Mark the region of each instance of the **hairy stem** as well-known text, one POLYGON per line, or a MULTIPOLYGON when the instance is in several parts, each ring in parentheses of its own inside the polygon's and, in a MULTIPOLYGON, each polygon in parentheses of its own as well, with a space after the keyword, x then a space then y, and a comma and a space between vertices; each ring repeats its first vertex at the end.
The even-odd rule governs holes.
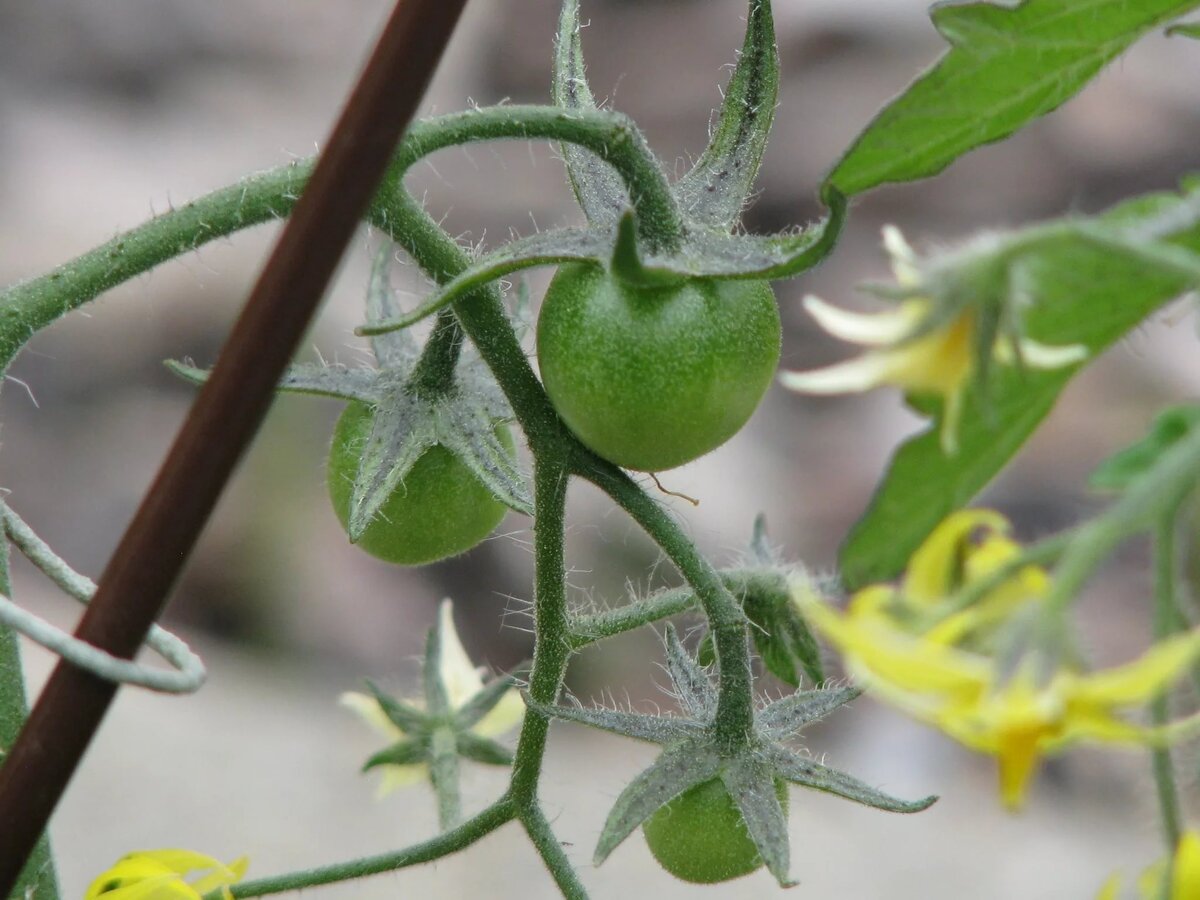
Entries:
POLYGON ((540 808, 536 805, 529 808, 520 818, 527 834, 542 858, 553 877, 563 896, 569 900, 586 900, 587 893, 577 876, 574 868, 566 856, 549 823, 540 808))
POLYGON ((438 315, 435 325, 409 378, 408 385, 419 396, 432 398, 446 394, 453 387, 456 367, 459 360, 464 339, 463 331, 457 319, 450 310, 444 310, 438 315))
POLYGON ((394 184, 398 184, 407 170, 421 158, 446 147, 503 138, 540 139, 569 143, 589 150, 613 166, 626 185, 638 219, 639 235, 653 252, 676 249, 682 239, 684 227, 668 182, 636 125, 627 116, 607 110, 567 110, 551 106, 496 106, 423 120, 411 126, 387 177, 394 184))
MULTIPOLYGON (((542 704, 554 704, 562 682, 571 650, 568 639, 569 625, 566 603, 564 546, 565 504, 568 473, 561 461, 543 458, 535 461, 535 514, 534 537, 535 559, 535 646, 528 692, 533 700, 542 704)), ((538 784, 548 729, 548 718, 543 714, 527 710, 514 759, 510 794, 522 810, 526 811, 536 806, 538 784)))
POLYGON ((743 748, 753 729, 753 685, 745 617, 740 606, 710 563, 702 556, 665 509, 646 493, 622 470, 588 453, 579 455, 576 473, 602 489, 643 528, 668 556, 695 592, 709 622, 719 664, 719 693, 715 718, 716 740, 730 753, 743 748))
MULTIPOLYGON (((246 881, 231 887, 234 898, 250 898, 303 889, 388 872, 438 859, 466 848, 514 818, 515 810, 509 801, 501 800, 455 828, 428 840, 401 850, 272 877, 246 881)), ((216 890, 205 896, 205 900, 220 900, 221 890, 216 890)))

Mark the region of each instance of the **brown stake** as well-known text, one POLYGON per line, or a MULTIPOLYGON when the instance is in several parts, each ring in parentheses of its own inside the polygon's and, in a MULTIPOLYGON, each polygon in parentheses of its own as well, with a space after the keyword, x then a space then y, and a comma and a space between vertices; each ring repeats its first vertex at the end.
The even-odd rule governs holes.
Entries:
MULTIPOLYGON (((328 141, 305 192, 299 200, 219 358, 155 480, 101 578, 96 595, 79 624, 75 637, 121 657, 131 658, 147 635, 227 480, 267 410, 276 383, 295 350, 384 171, 399 138, 413 116, 467 0, 400 0, 328 141)), ((0 897, 7 897, 114 696, 118 686, 60 660, 0 771, 0 897)))

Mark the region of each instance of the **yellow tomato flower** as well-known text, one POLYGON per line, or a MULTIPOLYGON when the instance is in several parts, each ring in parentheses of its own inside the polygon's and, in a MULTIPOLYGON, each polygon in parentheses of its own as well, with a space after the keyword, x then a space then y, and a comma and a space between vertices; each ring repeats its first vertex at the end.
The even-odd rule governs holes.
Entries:
MULTIPOLYGON (((819 395, 864 391, 889 384, 909 393, 937 395, 943 400, 941 446, 948 455, 956 452, 958 427, 965 391, 976 368, 978 308, 970 303, 941 323, 930 326, 939 310, 934 300, 920 296, 901 302, 896 309, 876 314, 854 313, 835 307, 811 295, 803 300, 805 308, 825 331, 839 339, 871 348, 860 357, 822 369, 805 372, 785 372, 780 379, 791 390, 819 395)), ((1033 368, 1054 369, 1078 363, 1089 355, 1084 345, 1048 346, 1021 336, 1016 341, 1021 363, 1033 368)), ((918 259, 897 228, 888 225, 883 232, 885 249, 890 253, 895 280, 904 288, 920 287, 922 279, 918 259)), ((999 363, 1013 363, 1014 350, 1001 341, 992 352, 999 363)))
POLYGON ((1135 662, 1100 672, 1084 673, 1062 665, 1045 674, 1038 661, 1029 657, 1010 674, 992 657, 959 649, 914 633, 881 614, 857 615, 854 602, 844 615, 809 594, 798 592, 795 596, 804 616, 842 653, 850 675, 867 690, 923 721, 930 723, 969 748, 998 757, 1001 799, 1010 808, 1020 807, 1040 756, 1058 752, 1080 740, 1161 746, 1178 734, 1171 729, 1141 727, 1120 717, 1117 711, 1146 703, 1167 688, 1200 654, 1200 630, 1160 642, 1135 662))
POLYGON ((209 856, 182 849, 162 849, 134 852, 123 857, 93 881, 85 893, 85 900, 196 900, 219 888, 226 900, 232 897, 229 886, 242 878, 249 863, 243 856, 227 865, 209 856), (189 882, 183 876, 199 871, 200 876, 189 882))
MULTIPOLYGON (((1200 832, 1189 830, 1182 834, 1171 860, 1163 859, 1146 869, 1137 880, 1138 895, 1143 900, 1194 900, 1200 896, 1200 832), (1164 877, 1170 877, 1169 893, 1162 893, 1164 877)), ((1122 878, 1118 873, 1108 878, 1095 900, 1119 900, 1122 878)))
MULTIPOLYGON (((451 710, 459 709, 483 688, 482 671, 471 663, 454 626, 451 601, 445 600, 439 608, 441 639, 439 673, 451 710)), ((385 714, 376 697, 357 692, 345 692, 339 699, 340 704, 355 712, 382 737, 394 742, 403 740, 408 736, 385 714)), ((516 688, 507 690, 500 702, 470 729, 483 737, 497 736, 520 724, 526 708, 516 688)), ((397 789, 424 780, 428 777, 428 765, 424 762, 408 764, 388 764, 377 766, 383 774, 378 793, 381 798, 397 789)), ((408 702, 423 709, 423 702, 415 699, 408 702)))

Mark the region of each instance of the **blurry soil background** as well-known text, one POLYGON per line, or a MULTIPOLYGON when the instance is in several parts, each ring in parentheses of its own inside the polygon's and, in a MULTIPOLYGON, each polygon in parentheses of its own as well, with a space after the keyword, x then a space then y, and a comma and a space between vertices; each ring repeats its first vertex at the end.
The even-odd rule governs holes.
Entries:
MULTIPOLYGON (((454 597, 465 644, 475 657, 503 670, 529 654, 530 522, 511 514, 493 539, 460 559, 416 571, 385 566, 349 547, 325 497, 323 458, 337 403, 281 398, 221 505, 176 594, 166 620, 207 656, 211 682, 195 697, 170 698, 123 690, 52 827, 66 897, 80 896, 92 876, 129 849, 182 845, 227 858, 249 853, 255 877, 395 848, 434 833, 436 816, 429 791, 419 786, 376 803, 373 778, 356 772, 379 742, 335 702, 366 675, 412 692, 419 647, 441 597, 454 597)), ((0 0, 0 283, 33 276, 178 203, 312 151, 328 127, 388 7, 381 0, 299 3, 276 0, 0 0)), ((1131 874, 1159 854, 1146 755, 1078 751, 1044 768, 1024 816, 1000 811, 991 764, 866 699, 805 736, 812 753, 904 797, 939 792, 942 802, 918 817, 896 817, 797 790, 792 799, 793 868, 802 897, 994 899, 1089 898, 1114 868, 1131 874)), ((98 576, 194 395, 161 367, 164 358, 211 362, 276 230, 266 227, 209 245, 123 287, 45 331, 22 352, 0 397, 0 479, 13 506, 79 570, 98 576)), ((1198 160, 1200 47, 1156 36, 1143 42, 1065 108, 1001 145, 977 151, 931 182, 878 191, 856 204, 843 244, 818 271, 776 287, 785 324, 784 366, 807 369, 845 357, 848 349, 822 338, 798 305, 804 291, 868 309, 854 285, 887 276, 878 229, 895 222, 920 249, 1070 211, 1094 212, 1132 193, 1169 188, 1198 160)), ((796 397, 774 387, 747 429, 714 454, 662 478, 666 487, 701 499, 699 509, 663 496, 718 564, 735 558, 760 510, 787 556, 827 570, 898 440, 920 425, 891 391, 844 399, 796 397)), ((922 4, 908 0, 776 0, 784 80, 776 128, 746 227, 777 230, 815 217, 818 181, 873 112, 942 51, 922 4)), ((1182 304, 1157 316, 1077 379, 1035 439, 987 495, 1029 539, 1070 523, 1102 502, 1085 489, 1086 473, 1106 455, 1138 437, 1160 404, 1197 396, 1200 380, 1192 307, 1182 304)), ((585 43, 595 93, 640 122, 660 156, 682 168, 699 151, 741 36, 743 0, 587 0, 585 43)), ((762 897, 777 890, 764 873, 706 890, 680 885, 659 870, 635 835, 599 870, 589 860, 606 811, 624 784, 653 757, 653 748, 556 724, 544 781, 549 814, 593 895, 762 897)), ((412 174, 413 186, 453 235, 494 246, 508 236, 579 220, 553 148, 511 142, 443 152, 412 174)), ((475 103, 547 101, 554 0, 475 0, 428 97, 428 111, 447 112, 475 103)), ((320 896, 554 897, 553 883, 512 826, 454 859, 333 889, 320 896)), ((576 598, 611 601, 674 577, 639 531, 595 491, 580 485, 571 491, 569 553, 576 598)), ((1133 544, 1093 587, 1084 605, 1087 640, 1101 664, 1130 658, 1145 645, 1150 605, 1146 547, 1133 544)), ((642 709, 671 708, 650 629, 585 653, 573 666, 569 683, 583 699, 610 692, 642 709)), ((355 245, 304 354, 361 362, 364 346, 355 336, 373 241, 366 233, 355 245)), ((17 599, 65 626, 77 615, 29 566, 16 566, 17 599)), ((503 771, 468 768, 464 791, 475 809, 502 791, 503 771)), ((39 685, 52 660, 29 645, 28 668, 39 685)), ((1193 788, 1197 761, 1183 759, 1182 781, 1193 788)), ((416 298, 426 287, 414 274, 404 286, 416 298)), ((530 277, 535 299, 548 275, 530 277)))

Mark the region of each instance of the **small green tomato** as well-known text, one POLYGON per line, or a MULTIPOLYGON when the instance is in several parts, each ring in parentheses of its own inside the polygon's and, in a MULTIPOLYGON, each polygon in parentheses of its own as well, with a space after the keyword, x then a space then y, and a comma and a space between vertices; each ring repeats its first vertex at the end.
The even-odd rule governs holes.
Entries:
MULTIPOLYGON (((664 869, 681 880, 704 884, 721 882, 749 874, 763 865, 759 852, 748 834, 740 812, 720 779, 715 778, 690 788, 654 813, 643 825, 643 832, 650 851, 664 869)), ((788 803, 787 784, 776 779, 776 792, 786 815, 788 803)))
POLYGON ((659 471, 673 468, 706 454, 733 436, 749 419, 772 380, 780 355, 781 323, 771 287, 765 281, 690 279, 663 287, 634 286, 594 263, 562 265, 548 288, 538 321, 537 346, 540 369, 549 398, 568 426, 585 445, 613 463, 634 470, 659 471))
MULTIPOLYGON (((387 562, 411 566, 425 564, 455 556, 477 545, 493 531, 505 514, 506 507, 496 500, 459 458, 440 445, 435 445, 420 457, 365 530, 357 545, 372 555, 387 562)), ((344 529, 347 525, 352 488, 363 446, 371 431, 373 412, 365 404, 355 402, 348 405, 335 425, 328 461, 328 486, 334 510, 344 529)), ((516 451, 508 427, 497 426, 497 435, 512 454, 516 451)))

